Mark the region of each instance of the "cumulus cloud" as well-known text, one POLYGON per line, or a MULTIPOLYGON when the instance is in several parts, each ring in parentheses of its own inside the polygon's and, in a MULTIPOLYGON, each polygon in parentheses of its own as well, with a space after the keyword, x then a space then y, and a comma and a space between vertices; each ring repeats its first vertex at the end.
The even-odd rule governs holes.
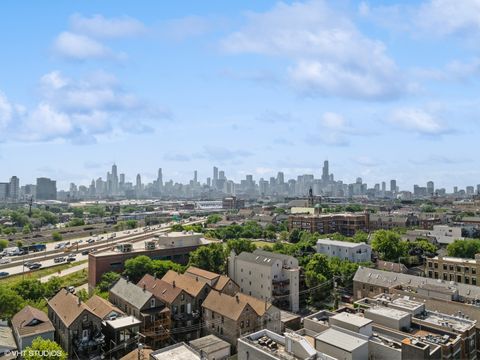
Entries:
POLYGON ((430 113, 420 109, 412 108, 400 108, 402 109, 397 109, 392 112, 388 120, 389 123, 401 129, 414 132, 418 134, 427 135, 440 135, 451 131, 443 122, 430 113))
POLYGON ((326 1, 315 0, 304 3, 278 4, 266 13, 248 13, 247 23, 243 28, 224 39, 220 45, 226 52, 234 54, 245 53, 261 54, 285 58, 292 62, 286 74, 294 87, 306 95, 339 96, 364 99, 379 99, 397 97, 407 90, 407 85, 403 82, 396 64, 387 54, 384 44, 362 34, 348 18, 328 7, 326 1))
POLYGON ((128 56, 124 53, 113 50, 102 42, 108 39, 130 37, 142 34, 147 31, 145 27, 140 21, 129 17, 113 18, 106 18, 101 15, 94 15, 90 17, 85 17, 79 14, 75 14, 70 19, 70 25, 69 30, 61 32, 55 39, 53 44, 53 48, 56 54, 67 59, 75 60, 102 59, 124 60, 128 56))
POLYGON ((76 33, 85 35, 96 38, 116 38, 137 36, 143 34, 147 31, 145 25, 138 20, 127 16, 116 18, 106 18, 99 14, 88 17, 78 14, 73 14, 70 19, 70 28, 76 33))
POLYGON ((113 51, 99 42, 86 36, 68 32, 63 32, 56 37, 54 44, 54 48, 55 52, 63 57, 76 60, 95 59, 114 57, 113 51))
POLYGON ((113 75, 102 72, 91 74, 81 79, 68 78, 58 71, 53 71, 40 77, 41 97, 38 104, 30 109, 12 103, 0 92, 0 127, 9 131, 0 132, 0 140, 7 140, 6 133, 9 140, 26 141, 49 141, 57 139, 67 140, 77 144, 83 144, 95 142, 98 136, 120 132, 125 133, 142 133, 154 130, 153 122, 168 117, 168 113, 159 108, 153 107, 122 88, 119 82, 113 75))

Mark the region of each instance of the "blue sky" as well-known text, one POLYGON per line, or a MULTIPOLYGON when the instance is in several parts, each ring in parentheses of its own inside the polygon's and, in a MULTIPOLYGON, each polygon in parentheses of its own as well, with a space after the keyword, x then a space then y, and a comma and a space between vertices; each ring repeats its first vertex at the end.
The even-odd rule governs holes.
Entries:
POLYGON ((1 181, 17 174, 25 185, 39 176, 53 176, 64 189, 69 182, 88 184, 92 178, 103 176, 114 161, 131 182, 139 172, 147 182, 155 177, 157 167, 163 167, 164 178, 187 182, 196 168, 202 181, 210 175, 213 164, 225 170, 227 177, 238 180, 249 173, 267 178, 282 170, 288 177, 310 172, 320 176, 323 159, 329 159, 336 177, 352 183, 358 175, 370 184, 396 178, 402 190, 433 179, 439 187, 465 186, 480 183, 480 165, 475 148, 479 140, 480 4, 477 0, 373 1, 341 1, 290 2, 258 1, 116 1, 48 2, 4 1, 0 6, 0 42, 4 46, 0 60, 0 147, 1 181))

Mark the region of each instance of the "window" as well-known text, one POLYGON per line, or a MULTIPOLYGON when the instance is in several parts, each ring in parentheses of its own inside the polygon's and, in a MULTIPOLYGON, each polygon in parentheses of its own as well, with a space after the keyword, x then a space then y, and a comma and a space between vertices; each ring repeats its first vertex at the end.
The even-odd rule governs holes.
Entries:
POLYGON ((181 294, 181 300, 183 301, 185 299, 185 295, 183 294, 181 294))
POLYGON ((438 263, 434 263, 434 268, 437 269, 438 267, 438 263))
POLYGON ((435 271, 434 274, 434 278, 437 279, 438 279, 438 272, 435 271))
POLYGON ((249 327, 250 325, 249 319, 247 319, 246 322, 246 326, 249 327))
POLYGON ((443 264, 443 270, 446 271, 447 269, 447 265, 445 264, 443 264))
POLYGON ((428 277, 431 278, 433 277, 433 273, 430 269, 428 272, 428 277))
POLYGON ((241 326, 240 326, 242 330, 244 327, 244 321, 241 321, 241 326))
POLYGON ((469 284, 470 283, 469 279, 470 281, 469 277, 466 276, 465 279, 465 284, 469 284))
POLYGON ((222 325, 224 322, 224 316, 222 316, 221 319, 222 325))
POLYGON ((471 278, 471 283, 472 285, 476 285, 476 278, 474 277, 471 278))
POLYGON ((469 268, 467 267, 465 267, 465 273, 469 273, 469 268))
POLYGON ((88 320, 88 316, 86 315, 84 315, 83 320, 83 322, 87 322, 88 320))
POLYGON ((460 266, 456 266, 456 270, 457 272, 461 272, 461 267, 460 266))
POLYGON ((476 273, 476 268, 472 268, 471 270, 471 274, 475 275, 476 273))
POLYGON ((215 319, 215 314, 212 310, 212 319, 215 319))
POLYGON ((447 281, 448 279, 448 278, 446 273, 443 273, 443 280, 447 281))
POLYGON ((457 275, 457 282, 460 283, 461 283, 461 276, 459 275, 457 275))
POLYGON ((153 298, 151 299, 150 300, 150 307, 153 308, 155 307, 155 299, 153 298))
POLYGON ((454 266, 453 265, 449 265, 449 269, 450 271, 454 271, 454 266))

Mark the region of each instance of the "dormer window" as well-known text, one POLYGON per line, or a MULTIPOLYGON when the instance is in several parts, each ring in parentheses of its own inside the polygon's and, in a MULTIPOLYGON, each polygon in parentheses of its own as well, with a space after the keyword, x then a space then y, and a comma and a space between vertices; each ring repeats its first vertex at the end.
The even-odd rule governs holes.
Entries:
POLYGON ((153 298, 151 299, 150 300, 150 307, 153 308, 155 307, 155 299, 153 298))

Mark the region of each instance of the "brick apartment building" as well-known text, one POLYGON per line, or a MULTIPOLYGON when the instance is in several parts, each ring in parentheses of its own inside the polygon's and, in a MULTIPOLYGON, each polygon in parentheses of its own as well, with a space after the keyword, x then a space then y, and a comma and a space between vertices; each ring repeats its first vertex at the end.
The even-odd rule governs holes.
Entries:
POLYGON ((308 231, 312 233, 317 232, 321 234, 341 233, 342 235, 349 236, 353 236, 358 231, 363 231, 368 232, 370 228, 370 215, 367 211, 362 213, 323 214, 305 215, 292 215, 288 217, 288 224, 289 230, 296 229, 308 231))

